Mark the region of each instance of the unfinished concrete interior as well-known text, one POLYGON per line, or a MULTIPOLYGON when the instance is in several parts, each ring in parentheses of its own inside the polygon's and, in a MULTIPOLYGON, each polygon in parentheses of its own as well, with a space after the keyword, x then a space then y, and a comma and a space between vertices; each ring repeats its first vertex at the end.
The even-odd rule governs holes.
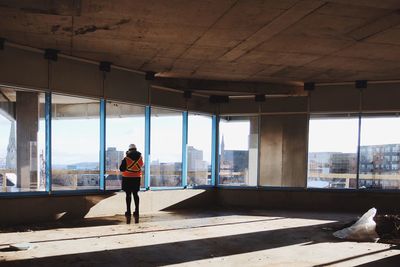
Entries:
POLYGON ((180 0, 88 1, 0 1, 0 266, 160 266, 164 265, 257 266, 396 266, 400 264, 400 235, 388 241, 380 234, 379 242, 357 242, 335 238, 332 233, 348 225, 374 206, 379 214, 399 215, 400 185, 400 3, 396 0, 254 0, 184 1, 180 0), (121 189, 119 166, 130 143, 135 143, 145 162, 141 183, 139 224, 125 218, 125 194, 121 189))

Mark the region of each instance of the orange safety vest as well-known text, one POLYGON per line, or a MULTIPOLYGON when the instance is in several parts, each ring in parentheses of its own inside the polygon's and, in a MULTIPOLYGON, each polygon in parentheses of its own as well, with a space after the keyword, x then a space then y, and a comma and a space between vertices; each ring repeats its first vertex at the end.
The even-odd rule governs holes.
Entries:
POLYGON ((143 166, 143 161, 141 155, 138 160, 135 161, 128 157, 125 157, 126 163, 126 169, 123 173, 122 171, 122 176, 127 177, 133 177, 140 178, 142 175, 141 167, 143 166))

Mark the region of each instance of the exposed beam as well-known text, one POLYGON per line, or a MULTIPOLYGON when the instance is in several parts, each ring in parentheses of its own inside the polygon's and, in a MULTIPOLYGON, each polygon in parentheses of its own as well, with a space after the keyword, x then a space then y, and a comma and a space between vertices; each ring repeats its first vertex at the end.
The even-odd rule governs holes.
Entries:
POLYGON ((304 95, 303 84, 276 84, 272 83, 250 82, 221 81, 213 80, 184 79, 165 78, 157 77, 156 80, 152 81, 152 85, 175 89, 183 91, 189 90, 206 94, 245 95, 263 94, 270 95, 281 94, 290 95, 304 95))

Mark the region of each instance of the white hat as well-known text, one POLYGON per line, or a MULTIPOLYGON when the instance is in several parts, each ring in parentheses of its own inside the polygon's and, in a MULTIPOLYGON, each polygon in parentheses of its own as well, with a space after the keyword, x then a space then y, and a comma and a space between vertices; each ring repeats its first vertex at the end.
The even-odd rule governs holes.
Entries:
POLYGON ((130 144, 129 146, 129 150, 133 149, 137 149, 135 144, 130 144))

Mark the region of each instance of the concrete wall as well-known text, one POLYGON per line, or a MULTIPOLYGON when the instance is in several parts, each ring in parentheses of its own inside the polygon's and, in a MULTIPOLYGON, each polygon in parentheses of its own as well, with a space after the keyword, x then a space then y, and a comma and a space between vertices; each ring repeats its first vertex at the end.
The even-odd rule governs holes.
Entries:
POLYGON ((372 207, 376 207, 379 213, 400 213, 399 203, 400 197, 399 193, 383 192, 376 192, 345 190, 318 190, 270 190, 266 189, 262 190, 258 189, 223 189, 217 191, 217 200, 220 207, 225 208, 263 209, 299 210, 329 212, 333 211, 346 212, 365 212, 372 207))
MULTIPOLYGON (((26 224, 40 222, 47 222, 62 219, 74 219, 105 216, 112 216, 125 213, 125 192, 92 195, 60 196, 55 195, 49 196, 20 197, 0 198, 0 225, 26 224)), ((211 207, 215 205, 215 196, 214 189, 205 190, 201 189, 193 189, 191 190, 180 190, 150 191, 140 192, 140 212, 143 214, 156 212, 162 210, 188 208, 211 207)), ((132 199, 132 209, 134 206, 132 199)))
POLYGON ((48 89, 48 61, 43 59, 43 54, 14 48, 5 46, 4 50, 0 50, 0 83, 1 83, 24 87, 29 87, 35 89, 48 89))
MULTIPOLYGON (((399 193, 385 192, 376 192, 345 190, 304 190, 240 189, 217 188, 205 190, 201 189, 154 191, 140 192, 141 214, 152 213, 162 210, 173 211, 181 209, 212 209, 216 207, 224 209, 230 208, 300 210, 328 212, 336 211, 345 212, 364 212, 372 207, 376 207, 379 213, 389 212, 394 213, 399 213, 400 209, 398 205, 400 198, 399 193)), ((46 222, 61 220, 121 215, 125 212, 125 195, 122 191, 115 193, 80 196, 43 196, 8 198, 0 198, 0 226, 46 222)))

